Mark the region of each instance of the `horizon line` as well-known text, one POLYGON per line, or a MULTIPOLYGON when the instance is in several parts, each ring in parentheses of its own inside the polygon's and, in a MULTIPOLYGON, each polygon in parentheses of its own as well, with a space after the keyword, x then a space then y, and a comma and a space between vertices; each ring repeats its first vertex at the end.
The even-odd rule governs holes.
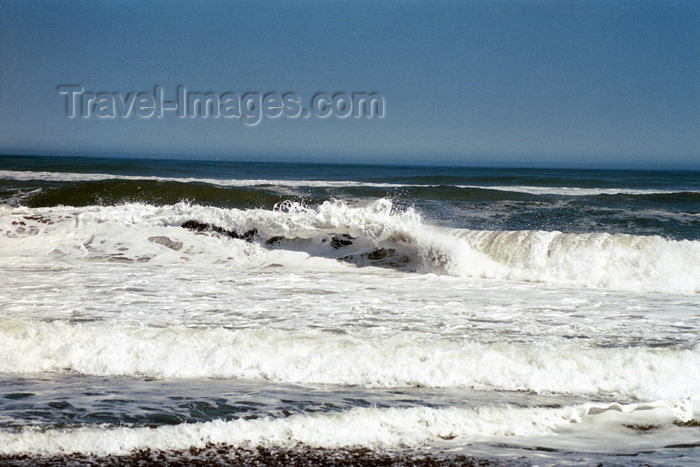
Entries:
MULTIPOLYGON (((698 156, 698 163, 676 168, 665 166, 632 167, 624 164, 594 165, 583 165, 579 164, 557 165, 553 164, 548 160, 539 165, 531 165, 499 162, 492 165, 454 161, 443 159, 437 160, 432 163, 388 160, 384 163, 344 161, 333 160, 329 161, 311 160, 317 157, 305 158, 299 157, 287 159, 274 158, 270 156, 259 156, 261 160, 252 159, 253 156, 224 156, 206 155, 195 157, 189 155, 117 154, 101 155, 80 153, 68 154, 61 154, 57 153, 47 154, 27 153, 29 154, 0 153, 0 157, 57 158, 106 159, 112 159, 179 162, 219 162, 264 164, 268 165, 281 164, 312 165, 345 166, 426 168, 431 167, 489 169, 555 170, 627 171, 650 172, 700 172, 700 156, 698 156)), ((513 156, 492 156, 504 158, 513 156)), ((563 155, 559 157, 571 157, 563 155)))

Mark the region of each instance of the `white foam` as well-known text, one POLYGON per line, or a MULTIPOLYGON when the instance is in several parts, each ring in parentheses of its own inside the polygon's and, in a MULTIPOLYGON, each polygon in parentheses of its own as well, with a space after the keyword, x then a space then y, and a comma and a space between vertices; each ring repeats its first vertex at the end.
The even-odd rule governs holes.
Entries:
POLYGON ((359 385, 370 387, 463 387, 484 390, 506 390, 569 394, 610 395, 623 399, 678 399, 700 396, 700 349, 590 348, 578 343, 555 341, 546 344, 482 343, 416 336, 408 332, 394 337, 368 334, 342 335, 321 332, 287 331, 269 329, 239 330, 212 328, 126 326, 106 323, 82 324, 5 320, 0 322, 0 372, 16 374, 69 371, 89 375, 124 375, 185 378, 211 377, 267 380, 285 383, 359 385))
POLYGON ((655 194, 692 193, 700 193, 700 190, 687 189, 689 190, 652 189, 608 188, 552 187, 554 186, 535 186, 513 185, 502 186, 498 185, 454 185, 461 188, 476 189, 485 189, 501 191, 524 193, 538 195, 579 196, 616 195, 622 194, 627 195, 651 195, 655 194))
POLYGON ((579 285, 620 290, 635 290, 647 292, 671 292, 700 293, 700 242, 685 240, 678 241, 664 239, 658 236, 637 236, 622 234, 593 233, 587 234, 567 234, 559 232, 533 231, 458 231, 455 236, 466 241, 468 248, 459 243, 447 242, 446 250, 456 259, 451 265, 451 272, 460 275, 503 278, 579 285), (474 255, 470 251, 477 252, 484 256, 474 255))
POLYGON ((383 199, 362 206, 353 207, 339 201, 326 202, 314 208, 306 208, 296 203, 285 203, 284 209, 268 210, 257 209, 247 210, 211 208, 182 203, 159 207, 140 204, 77 208, 17 208, 0 217, 0 233, 5 233, 0 246, 10 256, 20 248, 27 254, 54 251, 66 253, 76 248, 81 252, 102 243, 101 251, 114 255, 126 249, 133 260, 143 257, 182 258, 184 253, 205 255, 207 261, 220 261, 229 258, 241 258, 244 266, 278 262, 274 256, 285 256, 284 250, 295 250, 315 257, 339 257, 371 251, 377 248, 399 249, 413 259, 406 266, 425 272, 445 273, 458 276, 527 281, 644 292, 700 293, 700 241, 669 240, 656 236, 611 235, 606 233, 574 234, 539 231, 476 231, 439 228, 425 224, 413 209, 395 212, 390 201, 383 199), (192 219, 241 233, 256 230, 261 241, 277 237, 308 240, 300 243, 282 243, 277 250, 267 251, 263 247, 222 242, 217 245, 197 241, 195 234, 179 227, 184 222, 192 219), (193 247, 176 254, 146 240, 153 236, 166 236, 193 247), (331 249, 330 237, 343 234, 358 238, 346 249, 331 249), (25 219, 33 214, 48 218, 53 224, 25 219))
POLYGON ((190 183, 194 182, 226 187, 253 187, 268 186, 291 187, 361 187, 359 186, 388 188, 412 186, 401 184, 364 182, 352 181, 303 180, 265 179, 223 179, 180 177, 143 176, 90 173, 52 172, 40 171, 18 171, 0 170, 0 179, 24 181, 35 180, 63 182, 83 182, 113 180, 134 180, 190 183))
MULTIPOLYGON (((371 448, 418 447, 428 443, 455 446, 481 441, 527 442, 535 438, 537 445, 557 442, 556 435, 561 429, 570 432, 565 442, 578 448, 599 449, 610 442, 610 424, 622 432, 624 423, 637 423, 640 413, 645 421, 651 420, 655 423, 670 423, 675 420, 689 420, 693 415, 692 409, 659 401, 651 404, 622 406, 620 410, 605 411, 605 406, 582 405, 557 408, 521 408, 505 405, 470 408, 357 408, 338 413, 299 414, 284 418, 263 418, 251 420, 218 421, 151 428, 120 428, 98 427, 41 431, 28 428, 16 433, 0 432, 0 453, 7 455, 26 453, 115 455, 126 454, 142 449, 163 450, 185 450, 191 448, 204 448, 208 443, 235 446, 295 447, 299 445, 322 448, 365 447, 371 448), (608 429, 604 435, 596 431, 602 422, 608 429), (614 413, 614 418, 594 414, 597 409, 603 414, 614 413), (572 432, 581 432, 580 437, 572 436, 572 432)), ((605 447, 612 452, 624 452, 639 446, 619 444, 605 447)), ((638 439, 628 436, 624 440, 639 443, 638 439)), ((654 439, 653 443, 644 444, 659 444, 665 440, 654 439)))

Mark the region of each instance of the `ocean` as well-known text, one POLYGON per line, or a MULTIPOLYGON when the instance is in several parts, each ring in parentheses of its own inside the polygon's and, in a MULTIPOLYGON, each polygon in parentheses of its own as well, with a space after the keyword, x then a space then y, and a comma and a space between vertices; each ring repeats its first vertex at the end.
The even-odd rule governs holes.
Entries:
POLYGON ((665 172, 378 166, 4 156, 0 160, 0 458, 2 465, 119 465, 237 463, 256 465, 697 465, 700 461, 700 172, 665 172))

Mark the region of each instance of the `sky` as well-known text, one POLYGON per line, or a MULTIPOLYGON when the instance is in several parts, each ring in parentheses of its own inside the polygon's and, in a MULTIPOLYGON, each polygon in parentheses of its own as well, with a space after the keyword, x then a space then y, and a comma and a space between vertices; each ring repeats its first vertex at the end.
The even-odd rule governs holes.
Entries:
POLYGON ((0 154, 108 156, 346 163, 652 169, 700 169, 700 1, 423 1, 305 0, 178 2, 166 1, 0 1, 0 154), (189 93, 211 93, 216 97, 218 116, 197 114, 196 102, 192 115, 178 115, 182 108, 157 114, 145 96, 140 115, 129 104, 148 93, 157 101, 156 85, 168 102, 175 102, 179 86, 189 93), (382 115, 344 115, 353 93, 380 96, 382 115), (298 100, 281 110, 274 95, 298 100), (235 93, 225 115, 220 102, 235 93), (261 116, 250 124, 241 113, 261 116), (83 90, 69 95, 66 89, 83 90))

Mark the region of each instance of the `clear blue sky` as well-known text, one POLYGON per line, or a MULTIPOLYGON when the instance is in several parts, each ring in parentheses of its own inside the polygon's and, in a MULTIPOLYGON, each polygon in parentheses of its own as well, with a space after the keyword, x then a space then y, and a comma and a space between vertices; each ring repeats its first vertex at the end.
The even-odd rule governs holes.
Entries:
POLYGON ((700 1, 359 1, 215 1, 211 2, 139 1, 0 1, 0 152, 8 154, 139 156, 295 161, 398 163, 555 167, 700 168, 700 1), (194 118, 66 118, 65 101, 56 86, 75 83, 92 92, 150 92, 159 84, 170 99, 180 84, 195 92, 297 92, 306 108, 315 92, 380 92, 386 100, 383 119, 293 118, 264 119, 254 127, 232 119, 194 118))

